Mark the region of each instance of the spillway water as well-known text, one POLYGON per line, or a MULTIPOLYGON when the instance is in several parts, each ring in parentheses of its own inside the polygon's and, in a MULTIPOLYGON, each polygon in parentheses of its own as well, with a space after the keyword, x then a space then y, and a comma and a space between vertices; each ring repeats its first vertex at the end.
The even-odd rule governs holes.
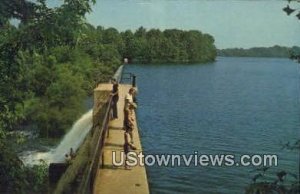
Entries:
POLYGON ((71 149, 72 147, 75 152, 77 150, 92 127, 92 113, 93 113, 92 109, 91 109, 80 117, 73 125, 71 129, 64 137, 60 143, 56 148, 49 151, 50 152, 45 152, 31 151, 23 152, 20 157, 23 162, 27 165, 30 165, 37 164, 42 160, 49 164, 50 163, 54 163, 63 162, 64 160, 65 154, 70 152, 70 147, 71 149))

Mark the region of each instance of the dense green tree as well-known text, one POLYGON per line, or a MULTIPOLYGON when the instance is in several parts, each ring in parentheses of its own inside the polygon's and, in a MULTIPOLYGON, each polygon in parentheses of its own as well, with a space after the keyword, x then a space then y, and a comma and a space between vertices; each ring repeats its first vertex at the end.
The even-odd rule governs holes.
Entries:
POLYGON ((0 1, 0 27, 3 27, 8 21, 10 19, 14 18, 19 20, 24 23, 25 23, 34 18, 36 14, 35 9, 37 8, 37 4, 34 3, 30 1, 22 0, 4 0, 0 1))
POLYGON ((132 31, 128 30, 124 31, 126 32, 121 32, 121 36, 123 40, 124 44, 124 49, 123 56, 124 58, 128 58, 130 59, 137 55, 138 48, 137 46, 137 42, 132 31))
POLYGON ((17 156, 16 151, 12 146, 13 142, 19 142, 18 138, 9 136, 7 131, 14 131, 22 127, 26 123, 37 126, 42 136, 62 136, 82 111, 82 103, 87 90, 93 82, 85 82, 84 79, 93 80, 97 67, 97 62, 90 56, 82 51, 79 57, 74 57, 75 52, 66 52, 76 50, 82 37, 82 31, 85 27, 84 15, 91 10, 90 5, 91 1, 85 0, 66 1, 58 8, 48 8, 44 0, 33 1, 21 0, 2 0, 0 4, 0 192, 11 193, 43 193, 48 192, 42 188, 46 182, 47 170, 42 165, 31 168, 24 166, 17 156), (20 22, 17 27, 10 24, 10 19, 15 19, 20 22), (89 68, 85 69, 84 65, 89 68))
POLYGON ((159 29, 150 29, 148 32, 145 28, 141 27, 133 33, 128 30, 121 33, 121 36, 125 45, 125 48, 123 54, 120 52, 121 56, 129 58, 131 62, 148 63, 197 63, 214 61, 216 56, 216 49, 214 45, 214 40, 212 36, 208 34, 203 34, 199 31, 186 31, 174 29, 168 29, 164 31, 160 31, 159 29))
POLYGON ((115 49, 117 49, 120 55, 122 55, 124 51, 124 47, 125 47, 123 40, 119 32, 114 28, 107 28, 109 29, 105 29, 102 34, 102 43, 106 45, 110 45, 111 47, 115 47, 115 49))

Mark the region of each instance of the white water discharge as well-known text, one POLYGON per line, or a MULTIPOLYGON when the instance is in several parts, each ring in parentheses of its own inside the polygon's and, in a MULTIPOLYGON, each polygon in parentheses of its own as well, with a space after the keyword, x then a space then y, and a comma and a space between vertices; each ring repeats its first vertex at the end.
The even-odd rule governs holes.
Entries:
POLYGON ((65 156, 65 154, 69 154, 70 152, 70 148, 74 148, 73 149, 75 152, 81 144, 88 133, 91 130, 92 126, 92 115, 93 111, 92 109, 88 111, 88 112, 81 116, 81 118, 76 121, 69 132, 65 135, 63 139, 58 146, 54 149, 48 152, 24 152, 20 157, 23 162, 27 165, 30 165, 37 164, 42 160, 49 164, 49 163, 53 163, 64 162, 65 156))

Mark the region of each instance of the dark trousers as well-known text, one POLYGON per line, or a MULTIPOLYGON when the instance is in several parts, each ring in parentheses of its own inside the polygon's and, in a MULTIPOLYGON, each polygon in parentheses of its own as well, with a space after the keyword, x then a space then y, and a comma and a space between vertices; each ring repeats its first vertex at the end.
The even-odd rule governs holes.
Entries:
POLYGON ((118 118, 117 102, 118 101, 112 101, 112 117, 114 118, 118 118))

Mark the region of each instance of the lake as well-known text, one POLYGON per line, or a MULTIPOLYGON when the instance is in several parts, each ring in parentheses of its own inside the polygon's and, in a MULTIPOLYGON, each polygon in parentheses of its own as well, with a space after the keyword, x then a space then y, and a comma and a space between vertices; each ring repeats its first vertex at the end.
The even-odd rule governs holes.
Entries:
MULTIPOLYGON (((300 65, 288 59, 266 58, 220 58, 215 62, 210 64, 188 65, 127 65, 124 71, 136 74, 139 91, 138 100, 139 107, 137 111, 142 143, 145 154, 194 154, 194 150, 201 154, 233 154, 237 156, 244 154, 278 154, 278 166, 270 168, 266 174, 267 179, 272 179, 275 171, 286 170, 299 174, 299 151, 292 151, 282 148, 282 144, 295 141, 300 135, 300 105, 299 101, 300 83, 300 65)), ((251 181, 256 172, 252 171, 257 168, 253 166, 244 167, 240 166, 228 167, 192 166, 161 167, 157 166, 147 167, 147 172, 151 193, 192 193, 209 194, 220 193, 225 194, 244 193, 245 188, 251 181)))

